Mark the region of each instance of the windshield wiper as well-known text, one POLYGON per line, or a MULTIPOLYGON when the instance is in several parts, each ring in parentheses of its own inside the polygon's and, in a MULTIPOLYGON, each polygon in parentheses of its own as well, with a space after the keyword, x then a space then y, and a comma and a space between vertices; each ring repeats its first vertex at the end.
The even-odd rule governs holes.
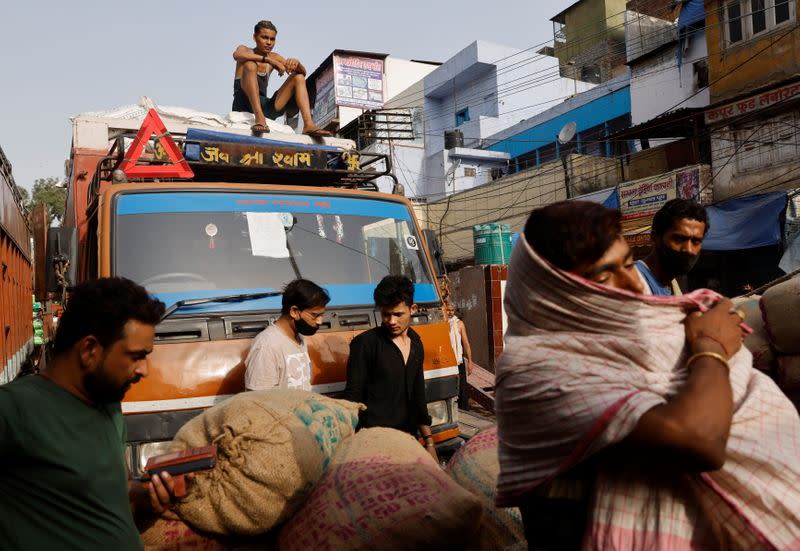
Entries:
POLYGON ((215 302, 241 302, 249 300, 279 296, 284 294, 280 291, 274 291, 270 292, 248 293, 210 297, 178 300, 166 310, 160 321, 163 321, 179 309, 186 306, 192 306, 215 302))

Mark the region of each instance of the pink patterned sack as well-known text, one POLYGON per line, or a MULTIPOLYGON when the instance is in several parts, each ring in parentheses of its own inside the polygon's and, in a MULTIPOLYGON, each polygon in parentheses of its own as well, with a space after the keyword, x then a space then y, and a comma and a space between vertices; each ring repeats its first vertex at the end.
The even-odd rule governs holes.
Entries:
POLYGON ((449 478, 410 434, 387 428, 368 428, 360 431, 340 445, 328 469, 316 486, 304 505, 279 532, 278 548, 282 551, 331 551, 435 549, 450 548, 461 549, 471 540, 481 521, 481 505, 477 498, 449 478))

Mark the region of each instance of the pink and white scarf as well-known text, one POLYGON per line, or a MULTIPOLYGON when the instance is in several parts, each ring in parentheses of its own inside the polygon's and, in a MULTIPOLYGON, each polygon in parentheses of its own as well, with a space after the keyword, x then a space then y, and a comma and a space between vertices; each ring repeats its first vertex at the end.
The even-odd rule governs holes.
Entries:
MULTIPOLYGON (((500 440, 500 466, 497 502, 501 507, 516 504, 524 497, 595 454, 626 438, 646 411, 666 401, 682 387, 689 375, 685 365, 688 354, 683 322, 688 312, 709 306, 720 296, 704 289, 679 297, 644 296, 606 287, 554 268, 535 254, 522 235, 512 255, 504 304, 508 318, 505 348, 496 370, 496 407, 500 440)), ((638 469, 598 469, 584 544, 586 548, 643 549, 709 549, 722 548, 800 550, 800 418, 794 407, 768 376, 753 369, 751 353, 743 347, 730 361, 734 411, 725 464, 719 471, 682 475, 672 481, 633 474, 638 469)), ((640 473, 647 473, 647 466, 638 465, 640 473)))

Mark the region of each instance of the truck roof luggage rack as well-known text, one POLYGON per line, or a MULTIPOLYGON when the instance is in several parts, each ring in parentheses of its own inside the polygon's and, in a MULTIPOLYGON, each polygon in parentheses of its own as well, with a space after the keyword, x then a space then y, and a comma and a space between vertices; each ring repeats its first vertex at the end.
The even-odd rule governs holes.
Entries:
MULTIPOLYGON (((354 150, 336 152, 316 149, 267 146, 245 146, 241 144, 191 140, 175 140, 194 173, 193 182, 259 183, 279 185, 307 185, 311 187, 333 187, 379 191, 375 179, 386 175, 398 183, 391 169, 391 162, 388 155, 358 152, 354 150)), ((125 138, 131 138, 133 134, 125 134, 117 137, 108 154, 98 164, 89 191, 89 208, 100 191, 100 183, 104 181, 121 182, 113 179, 114 173, 124 161, 125 149, 125 138)), ((138 162, 153 165, 166 165, 157 145, 151 148, 152 152, 150 158, 142 158, 138 162)), ((188 180, 161 178, 136 178, 131 181, 172 181, 179 182, 188 180)))
MULTIPOLYGON (((191 181, 221 181, 243 183, 265 183, 371 189, 378 189, 373 181, 382 176, 392 177, 389 156, 382 154, 358 152, 354 150, 336 150, 278 145, 257 145, 201 140, 175 140, 195 174, 191 181)), ((95 174, 94 181, 111 181, 113 172, 124 162, 125 138, 132 138, 133 134, 124 134, 117 137, 107 156, 101 160, 95 174)), ((158 144, 150 148, 150 157, 139 159, 140 163, 156 166, 167 164, 167 157, 158 144)), ((154 178, 133 178, 138 181, 152 181, 154 178)))
POLYGON ((174 181, 285 184, 378 190, 375 180, 383 175, 394 179, 396 189, 400 186, 392 171, 390 158, 384 154, 364 153, 323 144, 305 144, 272 139, 264 139, 205 129, 190 128, 183 139, 175 140, 168 131, 155 110, 151 108, 138 132, 127 132, 117 135, 107 155, 98 163, 89 191, 89 210, 93 206, 100 191, 100 182, 153 181, 174 181), (126 151, 126 139, 132 139, 132 145, 126 151))

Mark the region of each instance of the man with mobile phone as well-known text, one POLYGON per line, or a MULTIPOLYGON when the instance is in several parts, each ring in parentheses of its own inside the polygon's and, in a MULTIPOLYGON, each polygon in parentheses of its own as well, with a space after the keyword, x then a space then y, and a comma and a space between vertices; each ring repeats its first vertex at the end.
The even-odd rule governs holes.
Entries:
POLYGON ((120 403, 129 388, 148 374, 147 356, 153 351, 155 327, 164 313, 164 304, 150 297, 144 288, 125 278, 103 278, 81 284, 73 289, 54 338, 51 357, 46 370, 39 374, 26 376, 0 387, 0 541, 3 549, 141 550, 143 545, 134 521, 134 513, 161 512, 168 507, 174 493, 174 481, 168 474, 154 475, 146 485, 131 481, 124 457, 126 434, 120 403))

